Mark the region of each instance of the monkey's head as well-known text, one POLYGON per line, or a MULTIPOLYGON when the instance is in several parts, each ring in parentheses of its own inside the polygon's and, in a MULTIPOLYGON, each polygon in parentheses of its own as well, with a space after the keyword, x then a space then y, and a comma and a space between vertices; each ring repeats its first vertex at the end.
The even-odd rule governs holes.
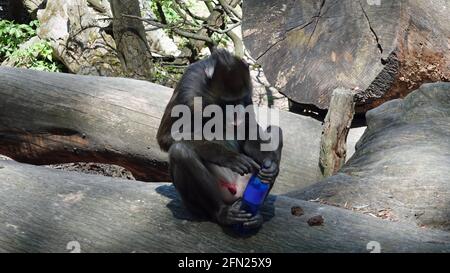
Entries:
POLYGON ((233 104, 235 105, 241 103, 244 98, 251 94, 252 87, 250 78, 249 65, 243 60, 231 54, 227 50, 218 49, 211 56, 211 61, 206 67, 205 72, 209 81, 210 92, 212 92, 212 96, 218 99, 225 104, 233 104))

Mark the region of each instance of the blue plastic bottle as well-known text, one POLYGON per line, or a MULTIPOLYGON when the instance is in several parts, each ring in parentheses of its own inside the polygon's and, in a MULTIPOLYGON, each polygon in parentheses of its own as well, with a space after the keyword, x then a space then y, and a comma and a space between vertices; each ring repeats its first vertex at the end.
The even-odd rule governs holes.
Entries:
MULTIPOLYGON (((270 188, 270 184, 265 182, 260 178, 258 174, 254 174, 250 179, 245 190, 243 194, 242 201, 241 209, 246 211, 252 214, 252 215, 256 215, 263 203, 270 188)), ((243 224, 239 224, 234 227, 234 230, 239 234, 244 235, 252 231, 252 230, 244 227, 243 224)))

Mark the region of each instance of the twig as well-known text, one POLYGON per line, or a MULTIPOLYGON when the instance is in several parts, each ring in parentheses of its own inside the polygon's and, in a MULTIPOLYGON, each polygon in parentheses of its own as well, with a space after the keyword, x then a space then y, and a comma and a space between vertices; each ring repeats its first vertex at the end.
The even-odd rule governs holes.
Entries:
MULTIPOLYGON (((174 4, 175 3, 183 10, 192 18, 195 20, 206 21, 207 21, 208 18, 202 17, 195 14, 191 12, 187 6, 180 0, 173 0, 174 4)), ((174 6, 176 6, 175 4, 174 6)))
POLYGON ((172 25, 164 24, 153 19, 148 19, 137 16, 131 15, 122 14, 123 18, 124 17, 140 20, 145 22, 153 26, 166 29, 169 29, 175 33, 179 35, 184 37, 203 41, 208 43, 215 44, 214 40, 213 40, 209 37, 190 32, 188 30, 184 30, 180 29, 176 25, 172 25))
POLYGON ((227 0, 219 0, 220 5, 224 8, 225 12, 231 17, 229 18, 235 17, 239 19, 240 20, 242 20, 242 14, 241 14, 235 9, 227 3, 227 0))
POLYGON ((227 34, 229 32, 242 24, 242 22, 239 22, 235 24, 224 30, 214 28, 208 25, 204 25, 202 26, 212 31, 216 32, 220 34, 227 34))

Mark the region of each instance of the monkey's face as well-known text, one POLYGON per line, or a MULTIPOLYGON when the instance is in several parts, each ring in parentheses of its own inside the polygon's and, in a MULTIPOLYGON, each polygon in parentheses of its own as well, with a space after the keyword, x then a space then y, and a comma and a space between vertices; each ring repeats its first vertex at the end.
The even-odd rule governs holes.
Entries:
POLYGON ((247 63, 235 57, 234 63, 225 65, 223 64, 217 64, 215 68, 214 74, 211 80, 212 90, 216 98, 218 98, 223 103, 234 105, 239 105, 247 96, 251 95, 251 83, 250 76, 249 67, 247 63))

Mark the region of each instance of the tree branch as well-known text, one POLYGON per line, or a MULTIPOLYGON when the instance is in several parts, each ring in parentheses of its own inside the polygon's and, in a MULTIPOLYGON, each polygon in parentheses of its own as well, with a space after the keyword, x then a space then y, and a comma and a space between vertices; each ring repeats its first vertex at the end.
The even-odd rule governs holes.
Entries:
POLYGON ((242 20, 242 14, 235 9, 234 7, 230 6, 226 0, 219 0, 220 5, 223 7, 225 11, 228 15, 231 18, 235 17, 239 19, 240 20, 242 20))
POLYGON ((235 55, 241 58, 244 57, 244 47, 242 39, 234 32, 232 31, 228 31, 226 34, 233 42, 235 50, 235 55))
POLYGON ((206 21, 207 21, 208 18, 202 17, 195 14, 191 12, 187 6, 180 0, 173 0, 173 1, 175 5, 173 6, 177 6, 177 5, 189 15, 189 16, 195 20, 206 21))
POLYGON ((220 34, 226 34, 234 29, 239 26, 242 25, 242 22, 239 22, 235 24, 228 28, 224 30, 214 28, 208 25, 204 25, 202 26, 210 30, 220 34))
POLYGON ((215 44, 214 40, 213 40, 209 37, 190 32, 187 30, 179 29, 178 24, 176 25, 163 24, 163 23, 156 21, 152 19, 148 19, 137 16, 123 14, 122 16, 125 17, 136 19, 143 21, 153 26, 166 29, 169 29, 175 33, 181 36, 192 39, 199 40, 203 41, 208 43, 215 44))

